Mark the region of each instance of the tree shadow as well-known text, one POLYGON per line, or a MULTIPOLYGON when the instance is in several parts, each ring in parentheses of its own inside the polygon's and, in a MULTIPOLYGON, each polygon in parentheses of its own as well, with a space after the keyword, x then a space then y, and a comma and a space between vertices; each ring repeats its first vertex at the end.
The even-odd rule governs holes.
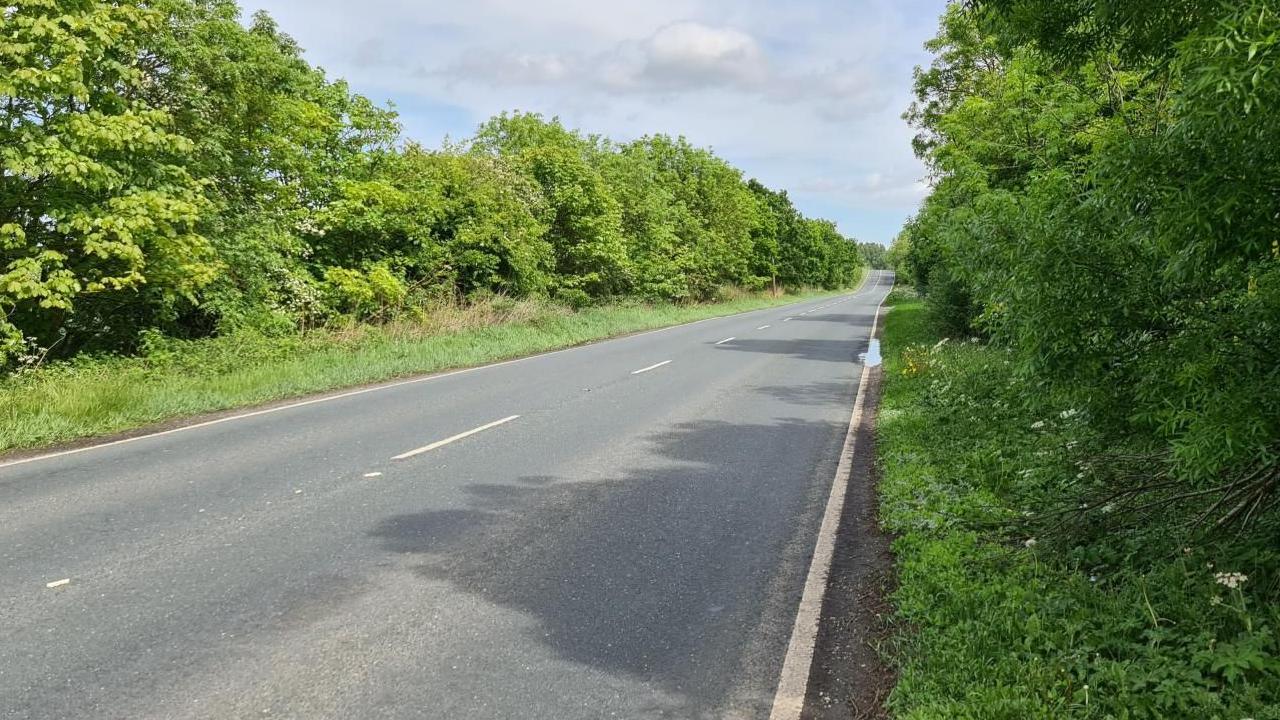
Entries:
POLYGON ((860 322, 865 322, 869 324, 873 317, 872 313, 830 313, 818 315, 801 315, 793 316, 791 322, 830 322, 844 324, 852 324, 860 322))
POLYGON ((715 347, 720 351, 753 352, 788 356, 799 359, 825 362, 848 363, 854 361, 858 353, 865 350, 866 341, 857 339, 839 340, 809 339, 752 339, 748 338, 715 347))
MULTIPOLYGON (((724 658, 744 658, 750 638, 762 628, 776 635, 780 648, 767 659, 780 662, 791 618, 771 618, 766 588, 781 588, 791 613, 803 580, 804 562, 778 564, 788 547, 815 532, 818 512, 805 512, 821 501, 834 470, 818 458, 834 458, 845 428, 836 422, 789 419, 770 424, 692 422, 646 438, 637 466, 606 477, 523 476, 508 482, 483 482, 468 486, 466 510, 427 510, 387 517, 369 532, 388 552, 414 555, 422 576, 447 582, 486 601, 526 613, 539 621, 528 640, 546 645, 563 659, 653 683, 686 701, 692 718, 718 707, 742 676, 737 667, 725 669, 724 658)), ((753 701, 765 715, 777 667, 755 668, 764 686, 753 701)))
POLYGON ((852 408, 856 388, 856 384, 851 377, 848 381, 816 382, 804 385, 755 386, 752 391, 791 405, 825 407, 835 407, 852 408))

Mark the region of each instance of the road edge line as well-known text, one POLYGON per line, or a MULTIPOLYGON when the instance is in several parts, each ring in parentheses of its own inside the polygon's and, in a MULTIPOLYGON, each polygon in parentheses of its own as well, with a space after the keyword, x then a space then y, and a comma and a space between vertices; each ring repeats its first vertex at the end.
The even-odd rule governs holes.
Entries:
MULTIPOLYGON (((799 720, 803 712, 822 611, 842 513, 851 475, 857 435, 861 427, 871 368, 864 363, 849 424, 815 546, 775 693, 769 720, 799 720)), ((883 305, 888 296, 888 291, 878 304, 867 342, 874 340, 883 305)))

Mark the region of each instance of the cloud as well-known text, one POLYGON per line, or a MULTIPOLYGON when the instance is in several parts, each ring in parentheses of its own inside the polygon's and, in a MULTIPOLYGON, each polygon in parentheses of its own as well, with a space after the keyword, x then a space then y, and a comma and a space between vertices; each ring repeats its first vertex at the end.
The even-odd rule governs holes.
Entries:
POLYGON ((749 88, 767 82, 769 73, 768 65, 758 43, 751 35, 736 29, 710 26, 695 22, 678 22, 661 29, 643 41, 644 65, 635 78, 642 84, 657 88, 691 90, 709 87, 730 87, 749 88))
POLYGON ((473 49, 466 52, 453 63, 433 74, 456 80, 466 79, 483 81, 495 86, 548 84, 566 80, 576 71, 579 64, 575 59, 551 54, 525 53, 501 53, 473 49))
POLYGON ((757 38, 739 29, 683 20, 662 27, 647 37, 618 43, 605 52, 590 56, 563 53, 522 53, 470 47, 455 60, 428 73, 451 83, 478 82, 493 87, 532 86, 559 86, 578 93, 594 93, 612 96, 677 96, 708 91, 744 93, 772 103, 796 105, 814 111, 818 117, 833 121, 847 120, 884 104, 886 98, 875 90, 874 79, 866 70, 849 63, 839 63, 815 72, 786 72, 770 61, 757 38))

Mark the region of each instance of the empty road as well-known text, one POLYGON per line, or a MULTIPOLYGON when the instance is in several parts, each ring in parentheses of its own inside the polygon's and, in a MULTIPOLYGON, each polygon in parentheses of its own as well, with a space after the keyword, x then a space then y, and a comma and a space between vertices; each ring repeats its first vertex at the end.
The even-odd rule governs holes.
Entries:
POLYGON ((710 320, 487 367, 391 385, 219 423, 0 467, 0 718, 767 718, 850 414, 874 313, 892 283, 889 274, 873 274, 859 292, 710 320))

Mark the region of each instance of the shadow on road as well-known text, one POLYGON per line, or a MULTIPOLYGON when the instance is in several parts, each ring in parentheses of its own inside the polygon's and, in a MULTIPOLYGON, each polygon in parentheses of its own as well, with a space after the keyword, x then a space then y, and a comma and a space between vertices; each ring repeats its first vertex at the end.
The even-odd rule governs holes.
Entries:
MULTIPOLYGON (((811 537, 819 514, 807 511, 824 498, 834 467, 795 467, 795 457, 835 457, 846 427, 837 422, 791 419, 772 424, 688 423, 646 439, 645 446, 614 462, 638 466, 615 475, 573 477, 523 476, 508 482, 477 483, 467 487, 467 510, 433 510, 389 516, 370 531, 386 551, 417 556, 423 576, 446 581, 489 602, 517 609, 540 621, 530 640, 545 644, 567 660, 661 684, 666 691, 688 699, 690 717, 717 708, 751 670, 768 681, 747 702, 751 713, 765 712, 789 629, 808 551, 799 539, 811 537), (747 646, 758 628, 771 636, 767 653, 747 646), (726 673, 723 658, 742 658, 750 666, 726 673)), ((827 387, 812 386, 788 402, 815 403, 827 387)), ((823 351, 847 355, 853 348, 823 351)))
POLYGON ((791 322, 831 322, 845 324, 852 324, 862 322, 869 324, 873 318, 873 313, 860 313, 856 314, 844 313, 830 313, 818 315, 802 315, 794 316, 791 322))
POLYGON ((826 407, 852 408, 856 389, 856 385, 852 378, 845 382, 817 382, 804 385, 788 385, 762 386, 754 388, 754 392, 792 405, 826 407))
POLYGON ((805 360, 841 363, 849 363, 856 359, 857 354, 865 350, 866 342, 849 340, 789 339, 739 339, 725 345, 715 346, 717 351, 751 352, 784 355, 805 360))

